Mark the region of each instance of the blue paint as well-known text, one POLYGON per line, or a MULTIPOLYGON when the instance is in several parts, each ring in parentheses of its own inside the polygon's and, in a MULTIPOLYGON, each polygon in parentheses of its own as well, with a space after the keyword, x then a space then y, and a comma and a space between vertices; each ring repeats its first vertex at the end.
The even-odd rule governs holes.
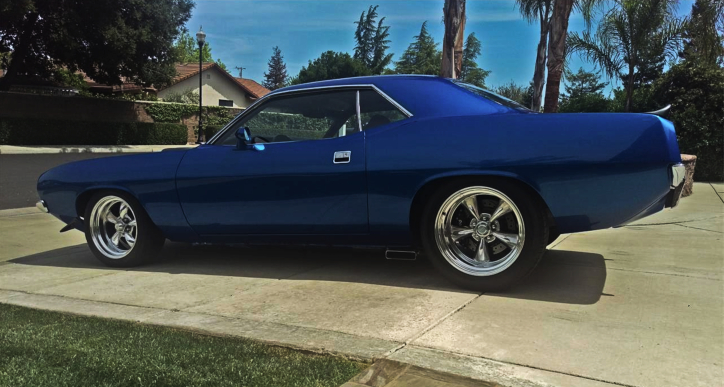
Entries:
POLYGON ((57 167, 39 177, 38 193, 47 203, 50 212, 67 223, 79 215, 75 205, 81 193, 96 189, 120 189, 135 196, 168 239, 180 241, 288 243, 306 243, 340 245, 405 246, 412 244, 410 213, 413 199, 422 187, 439 179, 461 176, 499 177, 515 180, 536 192, 546 203, 561 233, 581 232, 618 226, 661 210, 670 185, 668 167, 681 161, 672 123, 648 114, 539 114, 523 112, 494 103, 440 78, 419 76, 382 76, 326 81, 286 88, 274 93, 310 87, 373 84, 411 112, 413 117, 340 138, 268 144, 240 149, 233 146, 204 145, 191 150, 86 160, 57 167), (352 151, 350 164, 333 164, 335 151, 352 151))

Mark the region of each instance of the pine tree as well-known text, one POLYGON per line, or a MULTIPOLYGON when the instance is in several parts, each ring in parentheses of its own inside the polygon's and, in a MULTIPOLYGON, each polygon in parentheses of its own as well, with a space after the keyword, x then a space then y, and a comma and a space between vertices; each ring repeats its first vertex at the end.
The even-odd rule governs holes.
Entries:
POLYGON ((441 59, 441 51, 437 48, 438 44, 434 40, 427 30, 427 20, 422 25, 420 34, 414 37, 414 40, 408 47, 402 55, 400 61, 395 63, 395 72, 399 74, 419 74, 438 75, 440 71, 441 59))
POLYGON ((369 69, 372 74, 381 74, 385 68, 391 61, 393 54, 387 54, 386 52, 389 48, 389 26, 384 26, 384 17, 376 23, 378 6, 370 6, 367 12, 363 11, 358 22, 354 22, 357 26, 355 33, 355 38, 356 42, 354 55, 353 57, 361 62, 369 69))
POLYGON ((685 46, 683 51, 678 55, 687 60, 697 60, 703 64, 715 66, 724 64, 724 30, 724 0, 696 0, 692 7, 690 20, 684 34, 685 40, 685 46), (718 23, 720 31, 716 31, 718 23))
POLYGON ((481 53, 481 44, 473 32, 469 34, 464 44, 462 64, 459 79, 467 83, 480 87, 485 87, 485 79, 491 72, 478 67, 476 60, 481 53))
POLYGON ((277 45, 273 49, 273 54, 268 63, 268 73, 264 72, 264 80, 262 83, 263 86, 271 90, 274 90, 285 86, 287 82, 288 76, 286 70, 286 68, 281 51, 277 45))
POLYGON ((587 94, 597 93, 601 94, 601 92, 607 85, 607 83, 600 82, 600 74, 586 71, 581 67, 576 74, 570 71, 565 71, 566 84, 565 89, 565 97, 570 98, 581 96, 587 94))

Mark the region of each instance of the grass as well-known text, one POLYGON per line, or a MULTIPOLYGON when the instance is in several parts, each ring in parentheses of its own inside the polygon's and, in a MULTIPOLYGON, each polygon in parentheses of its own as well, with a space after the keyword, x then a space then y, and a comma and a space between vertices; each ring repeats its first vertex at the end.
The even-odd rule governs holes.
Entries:
POLYGON ((271 346, 245 339, 214 337, 173 329, 91 317, 83 317, 0 304, 0 386, 20 387, 25 386, 217 386, 340 386, 367 366, 363 364, 332 356, 308 354, 288 349, 271 346))

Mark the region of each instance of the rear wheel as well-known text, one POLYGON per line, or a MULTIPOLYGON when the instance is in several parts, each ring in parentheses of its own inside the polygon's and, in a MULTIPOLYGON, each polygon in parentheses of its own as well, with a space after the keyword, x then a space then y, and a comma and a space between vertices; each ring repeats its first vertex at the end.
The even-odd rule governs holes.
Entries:
POLYGON ((124 192, 104 191, 93 196, 87 205, 84 216, 86 227, 85 233, 87 242, 94 255, 106 265, 116 267, 127 267, 136 266, 150 261, 163 245, 165 239, 160 231, 153 223, 135 198, 124 192))
POLYGON ((461 286, 478 291, 493 291, 505 289, 527 275, 537 264, 543 255, 548 241, 548 229, 544 212, 534 199, 516 185, 502 180, 488 180, 466 179, 449 183, 433 194, 424 211, 421 232, 423 248, 434 265, 449 279, 461 286))

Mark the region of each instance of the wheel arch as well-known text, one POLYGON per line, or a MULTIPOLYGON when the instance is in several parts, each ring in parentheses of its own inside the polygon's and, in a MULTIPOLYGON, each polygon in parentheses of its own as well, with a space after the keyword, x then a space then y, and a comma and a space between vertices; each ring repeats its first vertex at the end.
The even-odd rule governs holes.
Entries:
POLYGON ((435 176, 428 179, 417 189, 412 201, 409 214, 409 222, 413 245, 418 248, 421 246, 420 241, 420 226, 423 210, 425 205, 434 192, 442 186, 452 181, 467 179, 473 179, 505 181, 512 183, 519 187, 527 193, 543 207, 549 227, 555 227, 555 220, 547 204, 538 191, 528 182, 519 176, 514 174, 494 171, 492 172, 467 172, 453 173, 435 176))
POLYGON ((76 213, 79 217, 83 217, 87 206, 89 201, 97 193, 103 191, 119 191, 127 194, 131 196, 140 203, 146 213, 148 212, 143 205, 137 196, 131 191, 124 187, 109 185, 107 186, 96 186, 90 187, 86 189, 77 195, 75 205, 76 213))

